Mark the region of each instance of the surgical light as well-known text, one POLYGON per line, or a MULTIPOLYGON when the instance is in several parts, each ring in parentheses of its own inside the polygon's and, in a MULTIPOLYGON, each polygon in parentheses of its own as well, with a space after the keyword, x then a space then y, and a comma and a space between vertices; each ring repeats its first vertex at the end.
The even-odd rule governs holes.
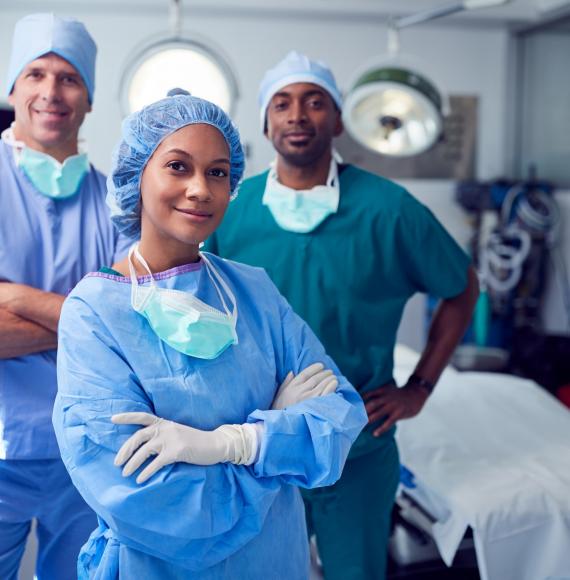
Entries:
POLYGON ((348 133, 360 144, 372 151, 386 156, 399 157, 413 156, 424 152, 434 145, 442 134, 445 100, 432 82, 414 69, 401 65, 398 58, 399 44, 399 29, 461 11, 492 7, 507 3, 511 0, 464 0, 396 20, 390 23, 388 31, 388 48, 389 58, 382 63, 367 68, 356 77, 345 99, 343 110, 343 120, 348 133))
POLYGON ((361 76, 355 83, 345 102, 344 111, 344 122, 347 129, 356 140, 369 149, 382 154, 396 157, 419 154, 429 148, 440 136, 442 129, 442 98, 433 84, 421 75, 405 68, 388 67, 371 69, 361 76))
POLYGON ((160 36, 137 51, 127 66, 120 86, 120 96, 123 113, 128 114, 164 97, 171 88, 179 87, 198 97, 214 102, 231 115, 234 111, 238 95, 237 83, 230 67, 218 51, 211 48, 210 43, 196 38, 196 36, 184 37, 181 33, 181 9, 179 0, 172 0, 172 34, 160 36))
POLYGON ((180 87, 199 97, 212 101, 231 114, 236 94, 235 84, 223 63, 209 50, 193 41, 178 40, 162 41, 152 48, 147 48, 144 52, 128 70, 124 83, 124 97, 129 113, 138 110, 144 106, 164 97, 169 89, 180 87))

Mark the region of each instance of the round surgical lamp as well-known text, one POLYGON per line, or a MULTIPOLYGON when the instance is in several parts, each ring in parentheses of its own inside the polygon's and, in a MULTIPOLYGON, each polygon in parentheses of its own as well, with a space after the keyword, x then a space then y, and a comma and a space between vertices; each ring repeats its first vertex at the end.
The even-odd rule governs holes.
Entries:
POLYGON ((181 9, 179 0, 172 0, 172 33, 157 37, 136 50, 126 66, 120 85, 120 98, 122 110, 125 115, 140 109, 144 106, 165 97, 170 89, 177 87, 187 90, 193 95, 213 102, 233 116, 238 96, 237 81, 228 62, 219 51, 212 48, 210 43, 195 36, 186 37, 181 34, 181 9))
POLYGON ((214 102, 231 115, 233 115, 238 94, 236 79, 226 61, 204 44, 198 43, 195 39, 173 38, 163 38, 143 48, 127 65, 120 87, 122 112, 128 114, 164 97, 170 89, 177 87, 187 90, 193 95, 214 102))
POLYGON ((432 82, 412 68, 402 65, 399 57, 399 29, 466 10, 493 7, 507 3, 511 0, 463 0, 392 21, 388 29, 388 58, 382 59, 383 64, 376 64, 367 68, 358 75, 348 91, 343 108, 343 123, 354 140, 371 151, 387 156, 396 157, 414 156, 426 151, 438 141, 442 133, 444 115, 447 111, 446 101, 432 82))
POLYGON ((343 111, 343 119, 346 129, 356 141, 370 150, 387 156, 400 157, 416 155, 428 150, 441 136, 443 121, 441 95, 434 85, 424 77, 409 69, 397 67, 379 67, 368 70, 357 79, 345 100, 343 111))

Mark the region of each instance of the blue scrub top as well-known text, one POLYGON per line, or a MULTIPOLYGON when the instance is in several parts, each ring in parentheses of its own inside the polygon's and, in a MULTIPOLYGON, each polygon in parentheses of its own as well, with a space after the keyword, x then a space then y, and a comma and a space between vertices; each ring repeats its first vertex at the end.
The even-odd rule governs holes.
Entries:
MULTIPOLYGON (((104 176, 92 167, 83 182, 79 193, 68 199, 55 201, 39 193, 15 163, 12 147, 0 140, 0 280, 29 285, 36 288, 66 295, 85 274, 124 255, 128 241, 117 234, 112 225, 105 202, 106 189, 104 176)), ((52 407, 56 391, 56 350, 16 358, 0 360, 0 459, 47 459, 60 457, 51 422, 52 407)))
MULTIPOLYGON (((62 457, 76 487, 101 519, 101 525, 80 554, 80 578, 121 578, 218 580, 222 578, 281 578, 302 579, 308 577, 308 551, 303 506, 297 486, 309 488, 332 484, 339 478, 350 447, 367 420, 361 397, 340 373, 308 326, 296 315, 262 270, 209 256, 213 264, 235 294, 238 310, 237 333, 239 341, 211 361, 190 357, 171 348, 155 334, 144 317, 130 307, 130 279, 103 273, 93 273, 80 282, 65 302, 60 323, 58 363, 58 389, 53 418, 62 457), (249 467, 225 463, 204 467, 180 462, 167 466, 142 485, 136 484, 134 475, 125 479, 113 462, 118 449, 137 428, 110 423, 112 414, 131 411, 146 412, 200 429, 212 430, 221 425, 261 421, 263 428, 258 460, 249 467), (269 410, 277 389, 290 370, 296 373, 319 360, 336 374, 340 385, 334 394, 306 400, 283 410, 269 410)), ((155 275, 159 286, 189 292, 218 310, 223 306, 201 261, 155 275)), ((138 281, 148 285, 148 275, 138 281)))

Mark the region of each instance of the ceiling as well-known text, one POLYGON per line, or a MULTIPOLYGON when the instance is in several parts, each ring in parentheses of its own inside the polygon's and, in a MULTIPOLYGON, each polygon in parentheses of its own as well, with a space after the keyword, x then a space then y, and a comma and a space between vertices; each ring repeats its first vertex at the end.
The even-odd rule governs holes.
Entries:
MULTIPOLYGON (((277 13, 312 17, 343 18, 385 18, 410 14, 450 4, 454 0, 180 0, 185 10, 203 14, 208 13, 223 14, 225 10, 228 16, 262 16, 277 13)), ((450 18, 457 22, 518 23, 532 24, 551 19, 566 11, 570 11, 570 0, 512 0, 509 4, 500 7, 461 13, 450 18)), ((45 10, 106 11, 111 13, 136 7, 137 11, 164 11, 173 0, 21 0, 2 7, 2 11, 13 9, 45 10)))

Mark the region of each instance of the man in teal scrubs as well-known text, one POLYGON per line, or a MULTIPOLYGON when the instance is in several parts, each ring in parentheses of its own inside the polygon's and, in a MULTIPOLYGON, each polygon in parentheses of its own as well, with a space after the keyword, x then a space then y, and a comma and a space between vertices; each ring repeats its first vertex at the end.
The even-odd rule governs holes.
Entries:
POLYGON ((468 325, 478 292, 477 277, 464 253, 428 209, 397 184, 350 165, 336 163, 331 140, 342 132, 340 93, 329 68, 293 51, 263 78, 260 91, 261 119, 265 134, 276 150, 276 161, 270 170, 244 181, 219 230, 206 242, 206 249, 221 256, 265 268, 282 293, 323 342, 329 354, 365 399, 370 423, 354 445, 340 480, 333 486, 304 492, 309 530, 315 534, 326 580, 377 580, 384 579, 392 503, 399 479, 399 460, 394 438, 395 422, 418 414, 468 325), (430 328, 426 347, 412 376, 401 389, 393 381, 393 353, 397 331, 405 304, 416 292, 429 293, 442 299, 430 328))

